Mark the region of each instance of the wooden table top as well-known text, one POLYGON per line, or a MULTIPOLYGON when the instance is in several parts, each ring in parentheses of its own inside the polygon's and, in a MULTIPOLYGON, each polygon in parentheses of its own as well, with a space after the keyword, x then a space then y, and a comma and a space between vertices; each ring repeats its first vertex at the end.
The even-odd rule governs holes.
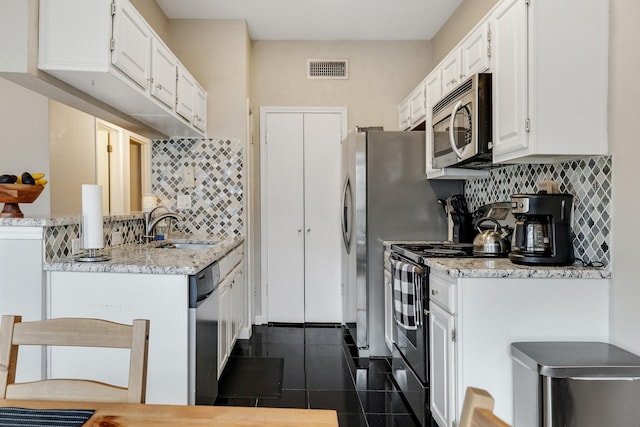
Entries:
POLYGON ((0 399, 0 407, 14 407, 38 409, 90 409, 95 410, 94 415, 83 425, 87 427, 119 427, 194 426, 237 427, 252 426, 273 427, 300 426, 329 427, 338 427, 337 414, 335 410, 320 410, 265 408, 246 407, 165 405, 121 403, 81 402, 53 401, 12 400, 0 399))

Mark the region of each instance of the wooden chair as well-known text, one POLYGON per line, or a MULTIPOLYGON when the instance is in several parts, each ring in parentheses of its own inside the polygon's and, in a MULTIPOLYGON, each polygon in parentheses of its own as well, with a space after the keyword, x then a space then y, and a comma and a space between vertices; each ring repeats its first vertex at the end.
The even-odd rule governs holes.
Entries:
POLYGON ((73 318, 63 318, 29 322, 21 322, 21 316, 3 315, 0 330, 0 398, 11 399, 125 402, 144 403, 146 390, 146 379, 149 320, 134 320, 131 326, 97 319, 73 318), (22 345, 126 348, 130 349, 129 379, 127 388, 120 387, 96 381, 77 379, 53 379, 22 383, 15 383, 18 348, 22 345))
POLYGON ((508 424, 493 414, 494 400, 492 396, 485 390, 471 387, 467 387, 459 427, 510 427, 508 424))

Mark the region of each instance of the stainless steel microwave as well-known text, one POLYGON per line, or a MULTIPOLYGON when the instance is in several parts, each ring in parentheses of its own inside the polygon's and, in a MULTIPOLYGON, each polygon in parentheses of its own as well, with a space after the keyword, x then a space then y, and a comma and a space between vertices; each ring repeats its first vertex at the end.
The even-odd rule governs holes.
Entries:
POLYGON ((492 114, 491 89, 492 77, 490 73, 479 73, 472 76, 464 81, 432 107, 432 164, 434 168, 456 167, 478 169, 486 169, 492 166, 492 114))

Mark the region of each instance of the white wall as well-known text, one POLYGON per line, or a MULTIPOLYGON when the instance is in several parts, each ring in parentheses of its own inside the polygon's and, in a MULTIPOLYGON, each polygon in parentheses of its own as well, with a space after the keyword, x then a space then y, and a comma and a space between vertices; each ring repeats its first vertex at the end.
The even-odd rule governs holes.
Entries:
POLYGON ((332 42, 310 41, 254 41, 252 51, 252 98, 257 110, 262 106, 339 106, 348 108, 348 127, 382 125, 388 130, 398 129, 398 105, 418 84, 432 67, 429 41, 342 41, 332 42), (307 59, 349 59, 349 80, 307 80, 306 75, 307 59))
MULTIPOLYGON (((24 172, 40 172, 50 175, 49 161, 48 110, 48 99, 0 77, 0 128, 2 132, 0 163, 0 174, 7 174, 20 175, 24 172)), ((48 216, 50 213, 51 195, 48 185, 33 204, 20 204, 21 211, 27 216, 48 216)))
POLYGON ((156 1, 142 0, 130 0, 135 9, 139 12, 158 35, 166 44, 169 37, 169 20, 164 13, 156 1))
POLYGON ((640 212, 640 189, 639 185, 640 134, 638 130, 638 117, 640 117, 640 86, 637 79, 640 74, 640 50, 637 45, 640 38, 640 2, 627 0, 610 0, 609 119, 609 142, 613 157, 613 210, 612 263, 613 275, 611 291, 611 341, 640 355, 640 271, 638 267, 638 244, 640 240, 640 228, 638 224, 638 212, 640 212))
POLYGON ((251 84, 254 112, 253 127, 256 131, 255 140, 250 149, 252 160, 251 180, 248 195, 251 199, 251 230, 253 242, 250 252, 253 257, 253 273, 249 281, 254 285, 256 300, 260 301, 260 241, 261 225, 260 221, 259 144, 259 109, 264 106, 347 107, 348 130, 357 126, 383 126, 388 130, 398 130, 398 105, 424 78, 432 67, 430 43, 426 41, 328 41, 253 41, 252 46, 252 79, 251 84), (349 59, 349 80, 307 80, 306 75, 307 59, 349 59))
POLYGON ((0 64, 2 64, 2 71, 17 72, 23 72, 27 71, 29 59, 28 50, 30 21, 28 17, 30 16, 30 11, 34 6, 33 1, 0 0, 0 9, 2 12, 0 15, 0 64))
POLYGON ((85 113, 55 101, 49 100, 49 135, 51 172, 50 183, 52 199, 51 204, 51 211, 53 216, 76 216, 82 212, 81 191, 81 184, 96 184, 96 165, 95 118, 85 113))
POLYGON ((431 39, 433 56, 432 58, 435 67, 451 50, 473 27, 499 0, 464 0, 451 16, 444 24, 438 33, 431 39))
POLYGON ((248 78, 250 68, 247 52, 250 42, 245 20, 179 20, 170 20, 168 45, 180 60, 189 70, 208 93, 207 110, 207 138, 234 138, 240 139, 246 145, 247 117, 246 105, 249 94, 248 78))

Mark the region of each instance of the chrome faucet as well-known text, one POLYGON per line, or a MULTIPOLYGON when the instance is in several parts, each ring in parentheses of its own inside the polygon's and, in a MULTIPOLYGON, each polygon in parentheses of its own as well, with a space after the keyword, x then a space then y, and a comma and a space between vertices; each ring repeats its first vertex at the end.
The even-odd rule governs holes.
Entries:
POLYGON ((148 212, 144 212, 144 216, 145 232, 143 238, 148 242, 155 239, 155 235, 152 234, 154 229, 159 222, 165 219, 171 219, 184 221, 185 220, 184 216, 178 213, 168 211, 165 206, 160 205, 148 212), (167 210, 167 212, 160 215, 154 218, 152 216, 154 212, 161 208, 167 210))

